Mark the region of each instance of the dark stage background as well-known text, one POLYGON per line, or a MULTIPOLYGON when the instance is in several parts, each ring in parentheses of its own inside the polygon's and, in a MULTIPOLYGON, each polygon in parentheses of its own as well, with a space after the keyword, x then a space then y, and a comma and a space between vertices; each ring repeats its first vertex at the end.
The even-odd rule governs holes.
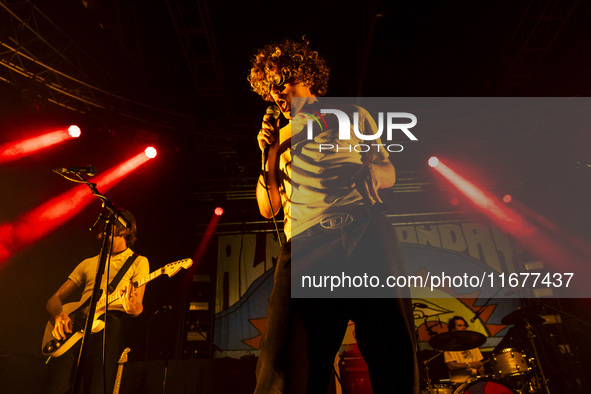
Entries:
MULTIPOLYGON (((0 1, 0 111, 0 144, 36 135, 54 127, 79 123, 83 136, 16 161, 0 164, 0 224, 17 222, 23 214, 74 186, 50 171, 57 167, 96 165, 99 174, 150 145, 158 147, 158 155, 104 194, 118 207, 132 210, 138 222, 139 238, 134 250, 149 258, 152 270, 179 259, 195 256, 215 206, 224 206, 225 213, 217 227, 218 233, 237 231, 246 226, 260 220, 253 193, 260 160, 255 138, 266 106, 245 82, 251 54, 268 41, 305 36, 326 59, 332 70, 328 96, 404 97, 497 96, 588 96, 591 86, 588 71, 591 67, 591 3, 575 1, 417 2, 358 1, 250 2, 231 3, 194 0, 146 1, 0 1), (37 59, 48 67, 25 60, 19 53, 37 59), (75 79, 58 78, 55 69, 75 79), (69 94, 57 93, 56 86, 69 94)), ((73 218, 37 242, 15 251, 0 266, 0 393, 37 392, 45 369, 40 354, 41 340, 47 317, 44 304, 80 260, 99 252, 96 234, 88 231, 101 209, 98 199, 73 218)), ((510 137, 439 135, 435 129, 431 152, 443 152, 468 165, 486 169, 491 187, 500 187, 510 173, 521 200, 562 227, 590 240, 591 167, 591 133, 572 135, 565 129, 531 134, 531 150, 512 151, 510 137), (482 151, 491 140, 507 160, 504 168, 487 168, 482 151)), ((130 357, 130 378, 144 383, 158 375, 170 362, 171 376, 185 376, 188 386, 175 392, 197 392, 200 385, 211 392, 240 392, 221 383, 219 371, 233 371, 244 392, 252 391, 253 360, 213 360, 214 346, 195 356, 185 342, 187 301, 194 275, 215 276, 216 248, 215 236, 199 262, 172 278, 159 278, 148 285, 143 316, 137 318, 130 357), (161 306, 172 306, 170 312, 162 312, 161 306)), ((393 203, 409 212, 429 212, 441 203, 436 194, 423 191, 415 194, 399 193, 393 203)), ((421 151, 396 159, 397 171, 409 174, 425 171, 429 152, 421 151)), ((589 330, 573 323, 576 346, 583 350, 583 364, 589 367, 589 330)), ((568 300, 565 309, 590 322, 589 300, 568 300)))

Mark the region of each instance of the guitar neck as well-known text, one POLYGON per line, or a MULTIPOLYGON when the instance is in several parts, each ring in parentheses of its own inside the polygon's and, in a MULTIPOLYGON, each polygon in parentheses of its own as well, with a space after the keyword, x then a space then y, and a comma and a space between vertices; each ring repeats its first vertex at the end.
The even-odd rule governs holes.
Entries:
MULTIPOLYGON (((165 267, 163 267, 157 270, 156 270, 147 276, 133 283, 134 287, 139 287, 143 286, 152 280, 156 278, 165 273, 165 267)), ((103 310, 107 305, 109 305, 120 298, 120 292, 115 292, 111 294, 106 298, 101 298, 97 303, 96 310, 99 311, 103 310)))
POLYGON ((127 361, 127 354, 130 350, 130 348, 126 348, 123 352, 118 363, 118 365, 116 377, 113 394, 119 394, 121 384, 123 368, 124 365, 127 361))

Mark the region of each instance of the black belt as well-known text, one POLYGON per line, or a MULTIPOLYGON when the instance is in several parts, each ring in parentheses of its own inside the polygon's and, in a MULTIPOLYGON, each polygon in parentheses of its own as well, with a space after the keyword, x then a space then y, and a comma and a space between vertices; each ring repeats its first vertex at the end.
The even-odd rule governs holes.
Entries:
POLYGON ((370 207, 366 205, 358 205, 350 207, 347 207, 341 211, 337 211, 325 214, 317 224, 305 230, 298 235, 308 236, 316 234, 330 232, 347 227, 355 222, 360 223, 369 218, 373 215, 380 212, 384 212, 387 208, 382 204, 376 204, 370 207))

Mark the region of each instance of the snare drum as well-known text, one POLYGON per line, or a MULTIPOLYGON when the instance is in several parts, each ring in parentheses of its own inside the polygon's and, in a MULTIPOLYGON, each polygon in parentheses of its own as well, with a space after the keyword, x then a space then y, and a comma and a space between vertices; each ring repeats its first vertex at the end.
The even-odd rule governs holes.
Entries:
POLYGON ((469 382, 464 383, 455 390, 453 394, 518 394, 515 390, 501 382, 495 379, 489 378, 482 378, 469 382))
POLYGON ((428 393, 431 394, 453 394, 453 390, 451 386, 446 384, 435 384, 429 389, 428 393))
POLYGON ((495 375, 499 378, 507 378, 511 379, 516 377, 520 378, 532 369, 527 364, 526 355, 514 348, 507 348, 492 357, 491 364, 495 375))

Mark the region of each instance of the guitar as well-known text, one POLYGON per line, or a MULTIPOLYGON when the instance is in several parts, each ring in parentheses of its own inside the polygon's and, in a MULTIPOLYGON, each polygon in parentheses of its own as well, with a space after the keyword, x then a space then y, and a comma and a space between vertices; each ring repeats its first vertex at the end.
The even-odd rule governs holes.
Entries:
MULTIPOLYGON (((66 339, 55 339, 52 334, 53 326, 51 320, 47 323, 42 342, 42 354, 46 356, 55 357, 59 357, 68 350, 84 336, 84 330, 86 319, 89 311, 90 297, 76 302, 65 304, 63 308, 64 313, 68 314, 73 324, 72 333, 66 333, 66 339)), ((163 274, 165 274, 171 277, 181 270, 189 268, 193 263, 192 259, 188 258, 170 263, 163 267, 156 270, 145 277, 132 284, 136 287, 140 287, 163 274)), ((100 331, 104 328, 104 322, 101 318, 105 313, 108 305, 120 298, 119 292, 115 292, 107 297, 103 296, 97 301, 92 327, 92 333, 96 333, 100 331)))
POLYGON ((127 352, 128 354, 130 350, 131 349, 127 347, 123 352, 118 362, 118 365, 116 378, 114 387, 113 394, 119 394, 120 387, 121 383, 123 368, 124 365, 127 361, 127 352))

